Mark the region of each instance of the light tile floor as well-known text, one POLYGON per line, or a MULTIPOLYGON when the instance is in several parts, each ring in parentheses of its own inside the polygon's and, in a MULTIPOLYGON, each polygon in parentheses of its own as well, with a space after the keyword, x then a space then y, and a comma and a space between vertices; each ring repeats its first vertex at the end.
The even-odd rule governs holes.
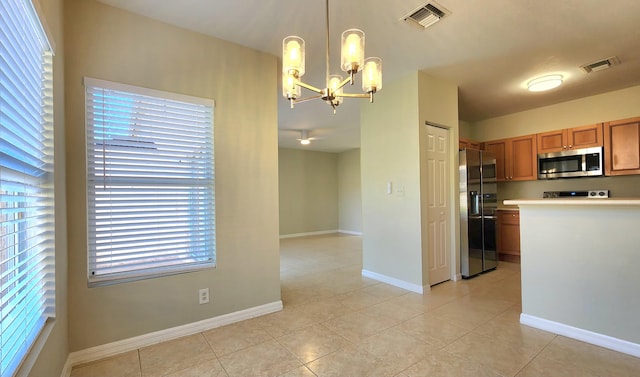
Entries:
POLYGON ((281 271, 283 311, 144 348, 107 359, 73 368, 71 377, 191 377, 310 376, 473 377, 557 377, 640 377, 640 359, 520 325, 520 266, 502 262, 496 270, 469 280, 439 284, 424 296, 361 277, 361 237, 345 235, 328 235, 281 240, 281 271))

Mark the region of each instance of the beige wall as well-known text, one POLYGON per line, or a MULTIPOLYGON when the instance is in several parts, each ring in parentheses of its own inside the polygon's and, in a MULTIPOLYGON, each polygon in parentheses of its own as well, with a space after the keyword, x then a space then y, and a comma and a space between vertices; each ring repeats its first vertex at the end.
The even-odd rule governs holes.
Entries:
MULTIPOLYGON (((615 91, 549 106, 490 119, 479 122, 473 125, 473 136, 482 141, 498 139, 542 132, 640 116, 640 86, 635 86, 626 89, 615 91)), ((519 182, 506 182, 498 185, 498 200, 520 198, 541 198, 544 191, 569 190, 609 189, 612 197, 640 197, 640 175, 621 177, 606 177, 550 180, 519 182)))
POLYGON ((76 351, 280 300, 278 220, 277 111, 277 61, 276 57, 109 7, 92 0, 67 0, 65 4, 65 65, 67 167, 69 254, 70 351, 76 351), (84 99, 83 80, 85 76, 216 100, 214 120, 215 126, 217 253, 217 268, 202 271, 95 288, 87 288, 84 99), (198 306, 198 289, 210 287, 211 303, 198 306))
POLYGON ((338 154, 332 153, 300 150, 296 149, 280 148, 278 164, 279 168, 280 228, 280 235, 288 235, 326 231, 334 231, 338 229, 338 179, 337 168, 338 154))
POLYGON ((500 201, 508 199, 525 198, 542 198, 544 191, 567 191, 582 190, 605 189, 609 191, 611 197, 640 197, 640 175, 630 175, 628 176, 603 177, 572 179, 542 180, 536 181, 512 182, 504 182, 498 184, 498 198, 500 201))
POLYGON ((63 34, 63 0, 42 0, 33 3, 41 5, 42 14, 50 32, 50 37, 55 45, 55 55, 53 61, 54 131, 54 152, 55 156, 54 169, 55 199, 55 295, 56 317, 36 343, 17 375, 22 376, 59 376, 62 370, 69 352, 68 335, 67 278, 67 221, 65 171, 65 126, 64 77, 65 49, 63 34))
POLYGON ((640 343, 640 305, 637 289, 640 285, 640 275, 637 268, 640 263, 638 221, 640 217, 640 205, 636 204, 612 205, 537 205, 524 203, 521 207, 521 226, 528 231, 521 232, 522 255, 522 313, 533 318, 524 318, 528 321, 533 319, 533 326, 608 347, 618 346, 637 356, 640 343), (582 329, 604 336, 586 333, 582 329))
POLYGON ((338 153, 338 200, 339 222, 339 230, 350 233, 362 233, 362 210, 361 187, 360 160, 360 148, 338 153))
POLYGON ((419 120, 418 74, 417 72, 385 85, 385 89, 376 94, 375 105, 361 106, 361 163, 362 187, 363 269, 391 278, 400 280, 416 286, 422 286, 420 219, 420 201, 419 120), (392 183, 394 194, 386 194, 388 181, 392 183), (401 196, 395 192, 401 187, 405 193, 401 196))
POLYGON ((425 120, 451 127, 451 145, 457 144, 458 134, 457 91, 454 86, 435 79, 425 74, 416 72, 385 86, 384 90, 377 94, 375 106, 361 106, 361 159, 363 218, 363 267, 365 271, 396 280, 402 285, 406 282, 409 289, 422 289, 428 280, 423 267, 427 260, 423 256, 423 246, 427 241, 422 231, 422 212, 421 205, 425 187, 423 182, 424 166, 421 161, 421 139, 425 132, 425 120), (392 182, 393 193, 387 194, 387 182, 392 182))
POLYGON ((473 130, 472 123, 466 121, 460 120, 459 121, 459 129, 460 137, 463 138, 473 139, 473 130))
POLYGON ((459 160, 458 147, 459 132, 458 109, 458 90, 457 86, 446 81, 435 78, 423 73, 419 73, 419 82, 420 140, 421 144, 419 160, 420 164, 421 196, 421 214, 422 222, 421 226, 422 240, 422 286, 429 286, 429 243, 427 215, 428 196, 433 194, 428 191, 429 187, 427 165, 427 145, 426 141, 427 129, 425 122, 438 125, 447 129, 449 138, 449 182, 446 186, 450 190, 446 193, 450 207, 449 218, 449 235, 446 246, 451 252, 451 279, 460 273, 459 252, 459 212, 458 208, 459 188, 459 160))
POLYGON ((327 231, 342 231, 352 233, 361 233, 362 229, 361 223, 362 215, 360 175, 360 148, 339 153, 329 153, 296 149, 280 148, 279 155, 280 235, 287 236, 327 231))
POLYGON ((493 140, 554 130, 575 127, 603 122, 640 116, 640 85, 629 88, 544 107, 480 121, 473 124, 473 137, 481 141, 493 140))

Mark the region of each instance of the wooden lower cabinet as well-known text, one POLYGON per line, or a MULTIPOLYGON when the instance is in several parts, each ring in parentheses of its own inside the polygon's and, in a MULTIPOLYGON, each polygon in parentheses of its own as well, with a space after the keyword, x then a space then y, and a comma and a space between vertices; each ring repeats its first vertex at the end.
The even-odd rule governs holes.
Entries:
POLYGON ((519 211, 515 210, 498 210, 497 227, 497 249, 500 260, 515 263, 520 263, 520 230, 519 211))
POLYGON ((604 151, 605 175, 609 176, 616 175, 621 175, 640 174, 640 118, 632 118, 628 119, 604 123, 604 151))

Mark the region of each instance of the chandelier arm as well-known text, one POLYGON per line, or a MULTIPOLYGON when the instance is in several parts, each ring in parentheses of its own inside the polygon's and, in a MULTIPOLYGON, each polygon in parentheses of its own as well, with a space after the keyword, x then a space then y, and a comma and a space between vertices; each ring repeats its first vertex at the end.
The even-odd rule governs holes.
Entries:
POLYGON ((313 96, 305 98, 295 99, 294 102, 296 104, 309 101, 312 100, 322 98, 322 95, 316 95, 318 96, 313 96))
POLYGON ((357 98, 370 98, 370 94, 368 93, 343 93, 339 95, 336 95, 336 97, 340 97, 357 98))
POLYGON ((371 91, 373 92, 365 93, 343 93, 339 95, 336 95, 336 97, 360 98, 368 98, 370 103, 374 103, 374 94, 375 92, 371 91))
POLYGON ((320 94, 324 93, 323 92, 323 89, 320 89, 311 85, 310 85, 298 80, 296 80, 295 84, 300 86, 304 88, 320 94))
POLYGON ((348 77, 341 82, 340 81, 339 85, 335 88, 332 90, 337 91, 345 86, 346 84, 351 83, 352 83, 352 77, 348 77))

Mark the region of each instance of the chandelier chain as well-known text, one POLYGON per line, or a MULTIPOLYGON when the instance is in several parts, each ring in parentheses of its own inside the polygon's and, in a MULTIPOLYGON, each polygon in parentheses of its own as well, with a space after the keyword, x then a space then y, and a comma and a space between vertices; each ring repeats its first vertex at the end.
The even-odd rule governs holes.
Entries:
POLYGON ((326 76, 325 78, 327 86, 328 84, 330 73, 330 37, 329 14, 329 0, 326 0, 326 76))

